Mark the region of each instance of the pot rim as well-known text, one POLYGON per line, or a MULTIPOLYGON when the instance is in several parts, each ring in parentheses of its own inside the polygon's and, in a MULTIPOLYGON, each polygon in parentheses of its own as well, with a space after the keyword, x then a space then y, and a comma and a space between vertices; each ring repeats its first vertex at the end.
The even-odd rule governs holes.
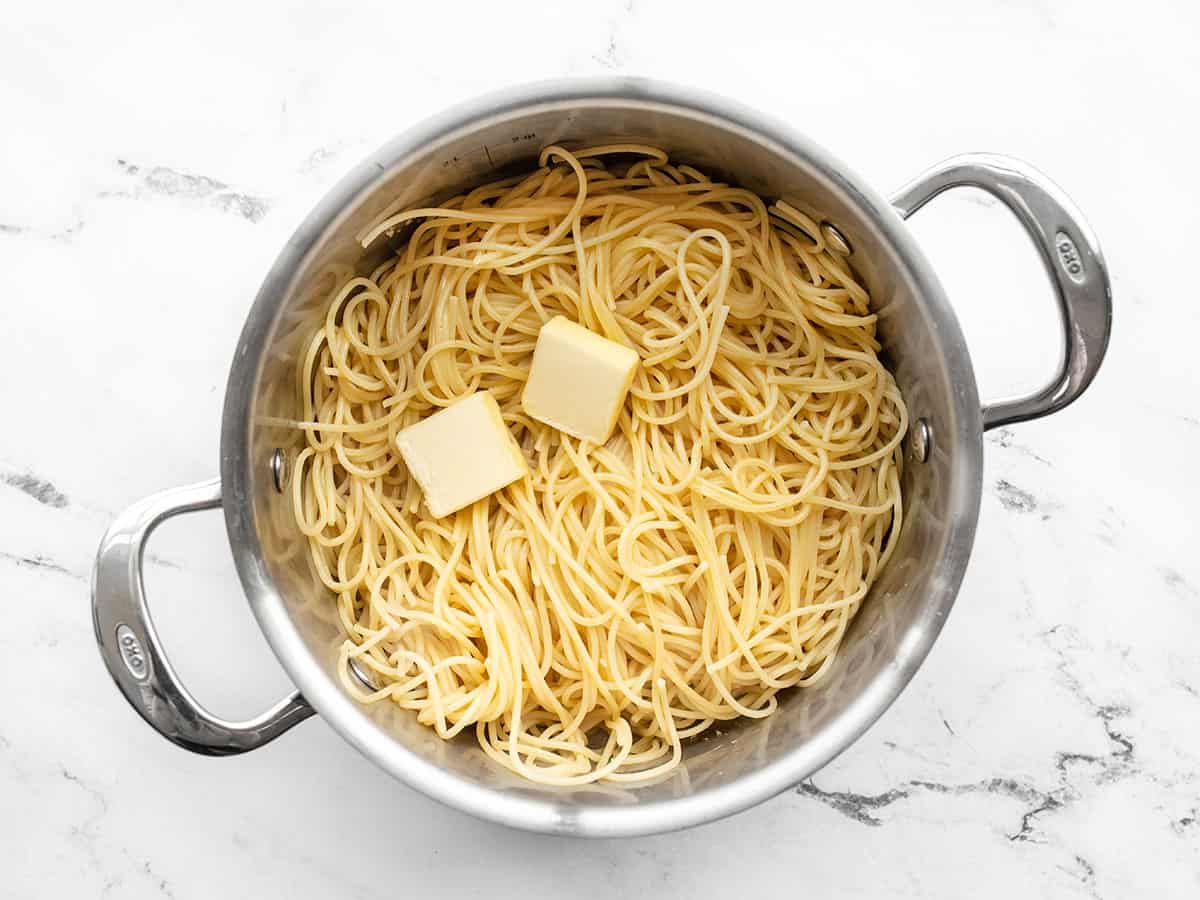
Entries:
POLYGON ((357 165, 325 194, 278 254, 250 309, 235 352, 227 384, 222 422, 220 466, 226 526, 235 563, 252 610, 272 650, 307 701, 346 740, 392 776, 432 798, 486 820, 531 831, 590 837, 634 836, 677 830, 740 812, 794 786, 830 761, 866 732, 899 695, 928 655, 953 605, 965 573, 977 523, 982 485, 982 420, 974 372, 959 324, 930 265, 902 219, 885 199, 826 150, 783 123, 724 98, 688 87, 624 77, 534 83, 493 92, 457 105, 405 131, 357 165), (897 658, 816 736, 767 765, 724 784, 682 797, 629 806, 578 806, 556 802, 552 793, 536 799, 471 782, 418 756, 379 730, 317 663, 290 618, 264 562, 252 506, 252 470, 248 442, 253 396, 268 338, 296 276, 325 233, 336 226, 354 200, 375 189, 393 165, 463 130, 522 109, 582 102, 654 105, 750 134, 790 158, 803 159, 818 168, 867 213, 908 268, 920 290, 919 300, 936 320, 947 351, 944 363, 955 378, 953 427, 975 487, 961 493, 966 506, 955 510, 939 565, 937 608, 929 626, 899 649, 897 658))

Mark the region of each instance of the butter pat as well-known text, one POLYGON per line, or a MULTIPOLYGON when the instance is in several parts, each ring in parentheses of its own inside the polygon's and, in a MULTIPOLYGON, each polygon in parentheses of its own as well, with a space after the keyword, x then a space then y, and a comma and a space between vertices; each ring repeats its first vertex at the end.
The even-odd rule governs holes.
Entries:
POLYGON ((557 316, 541 328, 536 344, 530 374, 522 395, 522 407, 530 417, 573 436, 600 444, 606 441, 614 428, 639 362, 638 354, 630 348, 600 336, 562 316, 557 316))
POLYGON ((396 437, 396 444, 411 475, 421 487, 427 505, 434 518, 449 515, 500 489, 527 474, 527 463, 503 420, 496 399, 486 391, 479 391, 400 431, 396 437))

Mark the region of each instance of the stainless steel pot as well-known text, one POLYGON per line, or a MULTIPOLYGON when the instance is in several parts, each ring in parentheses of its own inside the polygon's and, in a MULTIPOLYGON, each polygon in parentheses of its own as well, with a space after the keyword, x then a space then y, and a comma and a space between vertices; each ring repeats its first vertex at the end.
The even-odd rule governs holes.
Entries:
POLYGON ((118 516, 99 548, 93 580, 93 619, 103 659, 122 693, 147 722, 170 740, 197 753, 224 755, 253 750, 317 712, 365 755, 411 787, 483 818, 526 829, 583 836, 635 835, 686 827, 742 810, 802 781, 848 746, 891 704, 924 659, 951 609, 971 551, 980 501, 983 430, 1056 412, 1077 398, 1092 381, 1106 349, 1112 313, 1109 280, 1097 242, 1071 202, 1046 178, 1022 162, 991 155, 960 156, 938 164, 886 200, 807 138, 729 101, 644 81, 614 79, 522 88, 457 108, 393 140, 346 176, 304 221, 278 257, 249 312, 228 379, 221 439, 220 479, 155 494, 118 516), (300 435, 279 423, 297 412, 293 375, 298 345, 315 321, 338 274, 374 263, 385 248, 366 258, 351 236, 386 206, 405 207, 441 200, 506 169, 529 165, 544 144, 602 142, 612 138, 644 140, 769 198, 781 198, 825 220, 850 245, 852 262, 877 304, 885 348, 913 418, 903 488, 909 513, 893 558, 869 596, 828 679, 815 688, 788 692, 774 717, 728 724, 687 746, 683 764, 671 778, 640 788, 545 788, 523 782, 489 762, 469 738, 447 743, 389 704, 364 707, 345 694, 332 672, 339 637, 328 596, 306 567, 306 543, 293 524, 285 483, 300 435), (1037 247, 1057 293, 1064 332, 1062 361, 1054 381, 1031 396, 981 406, 965 342, 940 284, 903 221, 934 196, 958 185, 985 189, 1012 210, 1037 247), (250 605, 271 646, 299 690, 254 720, 232 723, 210 714, 189 695, 165 657, 145 604, 141 572, 143 548, 155 525, 179 513, 222 507, 233 554, 250 605))

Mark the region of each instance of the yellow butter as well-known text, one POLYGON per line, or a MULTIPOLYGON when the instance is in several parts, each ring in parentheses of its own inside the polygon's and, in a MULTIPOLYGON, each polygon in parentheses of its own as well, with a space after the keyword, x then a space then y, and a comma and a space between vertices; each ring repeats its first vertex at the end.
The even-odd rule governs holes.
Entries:
POLYGON ((599 443, 605 442, 613 430, 640 360, 635 350, 596 334, 562 316, 557 316, 541 328, 536 344, 530 374, 522 395, 522 406, 530 417, 576 437, 599 443))
POLYGON ((496 399, 486 391, 479 391, 397 433, 396 443, 410 474, 419 484, 430 512, 435 518, 448 515, 485 497, 527 474, 526 460, 503 420, 496 399))

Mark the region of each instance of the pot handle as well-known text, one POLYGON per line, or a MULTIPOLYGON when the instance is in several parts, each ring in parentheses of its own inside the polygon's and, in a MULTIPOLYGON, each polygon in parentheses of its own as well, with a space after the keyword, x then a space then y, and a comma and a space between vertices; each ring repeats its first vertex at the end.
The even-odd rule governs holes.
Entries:
POLYGON ((184 688, 166 658, 145 603, 142 566, 144 545, 153 530, 163 521, 178 514, 216 508, 221 506, 221 486, 219 478, 200 483, 171 489, 147 497, 120 513, 101 541, 93 572, 92 587, 93 618, 97 642, 106 667, 127 700, 154 729, 177 745, 197 753, 216 756, 232 755, 256 749, 315 713, 297 691, 262 714, 248 721, 230 722, 209 713, 184 688))
POLYGON ((889 201, 906 220, 930 200, 946 190, 964 185, 983 189, 1006 205, 1017 217, 1033 241, 1054 284, 1064 331, 1064 352, 1057 375, 1044 388, 1029 395, 985 405, 982 412, 984 429, 1037 418, 1059 411, 1079 397, 1094 379, 1107 349, 1111 326, 1112 302, 1109 275, 1096 238, 1070 199, 1047 176, 1020 160, 993 154, 964 154, 940 162, 900 189, 889 201))

